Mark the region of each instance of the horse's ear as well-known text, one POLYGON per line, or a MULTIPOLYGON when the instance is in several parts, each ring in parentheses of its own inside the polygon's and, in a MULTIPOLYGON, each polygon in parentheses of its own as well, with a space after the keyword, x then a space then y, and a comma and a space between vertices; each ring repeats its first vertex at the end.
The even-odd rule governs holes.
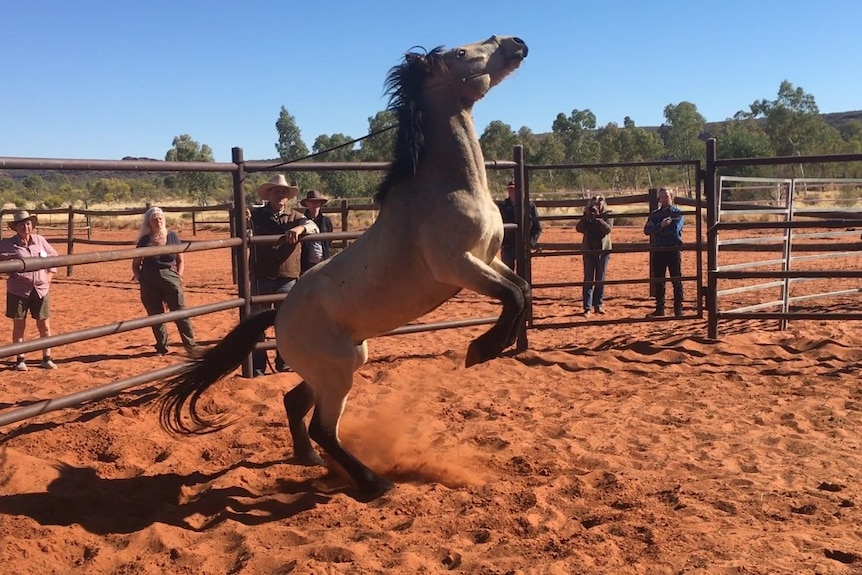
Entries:
POLYGON ((406 66, 413 67, 420 67, 424 68, 425 64, 426 56, 423 54, 413 52, 405 53, 404 61, 406 66))

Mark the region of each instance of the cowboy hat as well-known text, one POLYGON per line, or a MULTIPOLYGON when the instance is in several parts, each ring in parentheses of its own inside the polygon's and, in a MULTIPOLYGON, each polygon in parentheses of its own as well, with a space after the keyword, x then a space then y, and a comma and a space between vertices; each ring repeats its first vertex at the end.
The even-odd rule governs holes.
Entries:
POLYGON ((38 224, 38 219, 35 214, 31 215, 28 211, 24 210, 16 210, 12 216, 12 220, 8 224, 11 229, 16 229, 17 225, 22 222, 27 220, 31 220, 34 226, 38 224))
POLYGON ((299 188, 295 185, 289 184, 283 174, 279 174, 269 179, 266 183, 259 186, 256 191, 257 195, 262 199, 268 199, 268 195, 271 190, 275 188, 283 188, 288 190, 288 199, 291 199, 297 196, 299 192, 299 188))
POLYGON ((327 203, 330 200, 320 192, 316 190, 309 190, 306 195, 306 198, 300 201, 300 204, 307 207, 309 201, 319 201, 323 204, 327 203))

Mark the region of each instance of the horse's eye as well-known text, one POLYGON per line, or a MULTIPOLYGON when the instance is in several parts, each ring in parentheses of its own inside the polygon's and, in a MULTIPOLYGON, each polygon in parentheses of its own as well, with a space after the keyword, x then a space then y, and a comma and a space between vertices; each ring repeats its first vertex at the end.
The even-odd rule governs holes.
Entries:
POLYGON ((465 55, 466 57, 466 50, 464 49, 459 49, 457 52, 457 57, 459 58, 463 58, 465 55))

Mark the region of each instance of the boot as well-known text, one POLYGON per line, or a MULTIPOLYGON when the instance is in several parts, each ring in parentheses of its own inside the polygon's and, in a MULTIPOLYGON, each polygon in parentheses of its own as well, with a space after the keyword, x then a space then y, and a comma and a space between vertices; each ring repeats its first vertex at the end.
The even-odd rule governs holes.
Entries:
POLYGON ((647 315, 648 318, 653 317, 663 317, 666 315, 664 306, 662 305, 657 305, 655 310, 647 315))

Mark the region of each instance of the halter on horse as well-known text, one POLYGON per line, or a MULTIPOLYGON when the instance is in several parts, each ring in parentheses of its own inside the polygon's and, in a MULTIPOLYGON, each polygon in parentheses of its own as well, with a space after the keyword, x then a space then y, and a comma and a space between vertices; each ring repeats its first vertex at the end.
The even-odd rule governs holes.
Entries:
POLYGON ((347 472, 366 495, 376 496, 394 487, 390 481, 372 471, 342 446, 337 428, 357 369, 368 360, 367 340, 405 324, 434 309, 465 288, 501 301, 503 310, 497 322, 468 346, 465 363, 468 367, 492 359, 513 343, 526 314, 530 286, 497 258, 503 235, 502 221, 487 185, 484 160, 472 119, 472 105, 521 64, 529 49, 518 37, 497 37, 445 51, 438 47, 427 54, 407 53, 402 64, 390 70, 387 81, 391 109, 397 113, 399 124, 393 162, 375 197, 381 208, 377 221, 350 247, 303 275, 279 308, 247 318, 216 345, 168 382, 161 404, 161 422, 165 428, 178 433, 193 433, 226 425, 224 418, 209 419, 199 413, 197 402, 207 388, 236 369, 253 348, 260 334, 274 324, 278 351, 304 381, 283 396, 297 461, 312 465, 325 464, 311 445, 311 438, 347 472), (314 407, 313 417, 307 429, 303 417, 314 407), (181 417, 188 402, 190 424, 181 417))

